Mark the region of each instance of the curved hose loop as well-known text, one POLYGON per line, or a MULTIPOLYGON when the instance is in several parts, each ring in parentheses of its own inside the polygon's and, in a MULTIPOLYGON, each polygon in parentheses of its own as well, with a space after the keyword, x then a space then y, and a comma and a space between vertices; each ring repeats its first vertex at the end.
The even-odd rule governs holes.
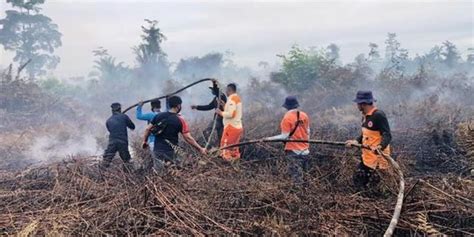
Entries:
MULTIPOLYGON (((378 148, 377 153, 380 154, 390 163, 397 173, 399 177, 399 190, 395 207, 390 223, 385 232, 383 237, 391 237, 394 232, 399 220, 403 204, 405 184, 404 176, 397 162, 390 156, 384 153, 378 148)), ((341 142, 322 140, 297 140, 281 139, 276 140, 252 140, 244 142, 223 147, 218 150, 218 151, 226 149, 258 143, 263 143, 296 142, 302 142, 316 144, 323 144, 341 146, 345 146, 345 142, 341 142)), ((352 147, 363 149, 371 149, 370 147, 365 145, 359 144, 352 144, 352 147)))
POLYGON ((403 204, 404 195, 405 183, 403 172, 401 170, 398 164, 392 157, 384 153, 379 149, 376 151, 383 156, 386 160, 388 160, 397 173, 399 177, 399 190, 395 207, 389 226, 386 230, 384 234, 384 237, 391 237, 398 223, 400 216, 403 204))
MULTIPOLYGON (((192 83, 176 91, 169 94, 151 99, 143 101, 143 103, 148 103, 152 101, 157 99, 160 100, 177 94, 193 86, 206 81, 211 81, 216 79, 210 78, 205 78, 200 80, 199 80, 192 83)), ((131 109, 139 105, 139 103, 135 103, 137 104, 132 105, 124 110, 122 113, 126 113, 127 112, 131 109)))
MULTIPOLYGON (((212 81, 217 83, 218 87, 218 95, 216 95, 216 101, 219 102, 219 100, 222 94, 223 94, 220 88, 221 88, 219 83, 217 79, 211 78, 206 78, 199 80, 188 85, 176 91, 166 95, 151 99, 143 101, 143 103, 148 103, 154 100, 159 99, 164 99, 177 94, 193 86, 206 81, 212 81)), ((217 115, 214 115, 213 123, 211 132, 207 140, 205 147, 207 149, 213 136, 215 129, 217 121, 217 115)), ((137 103, 125 109, 122 113, 126 113, 127 112, 131 109, 139 105, 139 103, 137 103)))

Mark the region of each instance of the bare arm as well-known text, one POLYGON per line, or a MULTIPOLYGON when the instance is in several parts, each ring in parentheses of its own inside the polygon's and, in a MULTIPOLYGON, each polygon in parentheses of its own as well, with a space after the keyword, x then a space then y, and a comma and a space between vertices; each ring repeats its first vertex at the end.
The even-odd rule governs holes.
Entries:
POLYGON ((150 136, 151 132, 151 130, 153 126, 151 123, 150 125, 148 125, 144 133, 144 135, 142 143, 144 145, 142 145, 144 148, 148 146, 148 145, 147 140, 148 142, 148 137, 150 136), (145 145, 146 143, 147 145, 145 145))
POLYGON ((205 148, 201 147, 195 140, 191 135, 191 133, 187 132, 189 133, 186 133, 182 134, 184 139, 186 142, 194 147, 202 153, 204 154, 205 152, 205 148))

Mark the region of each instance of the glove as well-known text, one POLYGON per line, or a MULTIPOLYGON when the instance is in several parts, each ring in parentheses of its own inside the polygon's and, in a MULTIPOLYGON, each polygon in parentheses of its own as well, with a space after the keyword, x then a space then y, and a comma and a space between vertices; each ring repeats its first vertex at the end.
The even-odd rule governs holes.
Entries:
POLYGON ((379 151, 383 150, 382 149, 381 145, 378 145, 374 147, 371 147, 371 149, 375 154, 380 155, 381 155, 379 151))
POLYGON ((360 144, 355 140, 348 140, 345 142, 345 146, 348 148, 350 148, 354 146, 355 145, 360 144))

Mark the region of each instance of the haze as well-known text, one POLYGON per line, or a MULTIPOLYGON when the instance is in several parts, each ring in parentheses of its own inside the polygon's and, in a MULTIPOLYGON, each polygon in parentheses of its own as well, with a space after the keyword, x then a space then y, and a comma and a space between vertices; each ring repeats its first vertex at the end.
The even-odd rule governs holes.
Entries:
MULTIPOLYGON (((91 51, 100 46, 108 49, 110 54, 129 65, 134 65, 134 57, 131 48, 140 42, 140 28, 145 18, 158 20, 161 28, 168 39, 163 45, 171 63, 190 56, 201 56, 210 52, 221 52, 230 51, 234 53, 233 59, 238 65, 256 68, 259 61, 266 61, 272 64, 278 62, 277 54, 285 53, 293 45, 324 47, 330 43, 336 43, 341 49, 341 56, 344 63, 350 61, 360 53, 367 53, 368 42, 376 42, 383 51, 383 45, 387 32, 396 32, 403 47, 409 50, 410 56, 425 53, 434 45, 449 40, 456 44, 464 58, 469 47, 473 47, 473 1, 367 1, 363 2, 351 1, 299 3, 271 2, 208 2, 202 3, 182 1, 164 2, 140 1, 72 1, 65 0, 50 1, 42 5, 43 13, 51 18, 57 24, 62 35, 63 46, 56 50, 62 61, 52 73, 59 77, 84 76, 92 70, 93 58, 91 51)), ((5 66, 11 61, 13 54, 0 48, 1 66, 5 66)), ((11 7, 1 0, 0 5, 0 19, 5 16, 4 10, 11 7)))

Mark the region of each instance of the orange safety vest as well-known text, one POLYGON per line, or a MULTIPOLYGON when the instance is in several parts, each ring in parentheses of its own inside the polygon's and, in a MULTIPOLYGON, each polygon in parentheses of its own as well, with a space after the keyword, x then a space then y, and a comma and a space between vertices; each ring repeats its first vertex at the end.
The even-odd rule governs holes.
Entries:
MULTIPOLYGON (((362 144, 371 147, 375 147, 379 145, 382 141, 382 136, 380 131, 376 130, 372 130, 371 127, 373 127, 373 121, 367 121, 367 116, 371 116, 375 112, 376 108, 372 110, 368 112, 366 116, 364 116, 362 128, 362 144)), ((387 160, 381 155, 377 155, 372 151, 368 149, 362 149, 362 160, 365 165, 373 169, 387 169, 389 165, 387 160)), ((388 145, 382 152, 387 155, 390 155, 390 145, 388 145)))

